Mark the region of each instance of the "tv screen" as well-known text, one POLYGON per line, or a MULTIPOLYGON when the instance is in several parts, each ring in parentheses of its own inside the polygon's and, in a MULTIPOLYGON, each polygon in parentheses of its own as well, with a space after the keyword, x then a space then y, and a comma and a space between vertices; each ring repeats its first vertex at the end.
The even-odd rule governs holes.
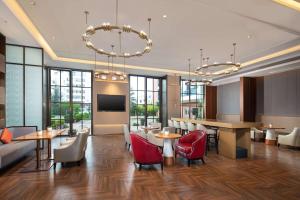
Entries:
POLYGON ((124 95, 110 95, 98 94, 97 97, 97 110, 101 112, 101 111, 112 112, 123 112, 127 109, 125 108, 126 104, 126 96, 124 95))

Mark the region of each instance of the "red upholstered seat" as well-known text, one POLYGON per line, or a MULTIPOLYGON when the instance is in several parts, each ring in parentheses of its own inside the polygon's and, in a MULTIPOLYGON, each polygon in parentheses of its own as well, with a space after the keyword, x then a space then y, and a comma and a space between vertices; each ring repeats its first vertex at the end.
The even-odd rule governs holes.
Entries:
POLYGON ((205 153, 206 147, 206 133, 203 131, 195 130, 184 136, 179 139, 178 142, 175 147, 175 156, 178 154, 188 159, 188 164, 190 167, 190 160, 194 160, 201 159, 203 163, 205 163, 203 158, 205 153))
POLYGON ((192 148, 192 144, 190 143, 181 143, 180 145, 176 145, 176 149, 180 152, 187 154, 189 154, 191 152, 192 148))
POLYGON ((144 165, 159 164, 161 165, 161 169, 163 169, 163 158, 161 150, 157 146, 150 143, 145 139, 136 134, 132 133, 130 134, 131 140, 131 144, 134 157, 136 163, 140 164, 139 169, 141 169, 141 166, 144 165))

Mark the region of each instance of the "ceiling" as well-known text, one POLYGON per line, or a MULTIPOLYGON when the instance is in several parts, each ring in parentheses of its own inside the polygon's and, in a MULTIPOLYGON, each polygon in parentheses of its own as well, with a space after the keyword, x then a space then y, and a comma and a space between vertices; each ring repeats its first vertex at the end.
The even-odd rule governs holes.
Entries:
MULTIPOLYGON (((196 67, 199 63, 199 49, 203 47, 205 56, 209 56, 211 62, 228 61, 232 52, 232 43, 237 42, 237 58, 239 62, 245 62, 279 50, 300 44, 300 12, 280 5, 270 0, 187 0, 154 0, 150 1, 132 0, 119 0, 119 24, 129 24, 136 29, 148 31, 147 18, 152 17, 151 32, 151 37, 153 41, 153 48, 151 52, 142 57, 127 59, 128 64, 161 69, 169 69, 187 71, 187 58, 192 58, 192 65, 196 67), (162 18, 165 14, 168 18, 162 18)), ((87 26, 85 20, 84 11, 88 9, 90 13, 87 24, 98 25, 104 22, 115 22, 115 0, 76 0, 34 0, 18 0, 18 2, 53 50, 60 57, 76 58, 94 60, 94 54, 91 50, 87 49, 81 40, 81 36, 87 26)), ((0 31, 9 36, 10 41, 35 45, 36 43, 3 3, 0 2, 0 31)), ((111 44, 117 45, 117 34, 100 33, 95 34, 93 40, 96 46, 109 49, 111 44)), ((129 36, 123 39, 123 46, 129 51, 134 52, 143 48, 143 43, 129 36)), ((46 58, 46 62, 51 65, 68 66, 78 66, 78 64, 62 63, 46 58)), ((106 62, 107 58, 99 55, 97 60, 106 62)), ((156 72, 134 71, 140 73, 156 74, 156 72)))

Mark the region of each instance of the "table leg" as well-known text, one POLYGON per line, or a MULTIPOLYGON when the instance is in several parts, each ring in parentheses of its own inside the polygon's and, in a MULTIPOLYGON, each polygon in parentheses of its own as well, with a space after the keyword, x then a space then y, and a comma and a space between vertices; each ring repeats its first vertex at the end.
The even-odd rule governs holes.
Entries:
POLYGON ((36 161, 37 159, 36 164, 37 164, 36 167, 38 170, 40 167, 40 140, 36 140, 36 161))
POLYGON ((170 139, 164 139, 164 148, 163 152, 164 154, 165 165, 169 166, 174 164, 174 154, 172 144, 172 140, 170 139))
POLYGON ((51 139, 48 139, 48 159, 51 159, 51 152, 52 154, 51 149, 51 139))
POLYGON ((267 129, 266 133, 266 137, 265 142, 266 144, 275 145, 276 143, 277 134, 276 133, 274 129, 267 129))

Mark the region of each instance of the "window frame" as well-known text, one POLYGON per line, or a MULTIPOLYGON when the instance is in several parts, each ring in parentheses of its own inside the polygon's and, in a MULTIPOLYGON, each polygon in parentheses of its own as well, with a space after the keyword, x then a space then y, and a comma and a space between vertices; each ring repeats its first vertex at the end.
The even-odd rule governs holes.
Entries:
MULTIPOLYGON (((180 79, 180 114, 182 118, 184 115, 184 111, 183 107, 189 107, 188 108, 188 115, 190 119, 193 114, 192 113, 192 108, 194 108, 193 104, 194 106, 195 104, 197 109, 201 108, 202 110, 202 115, 200 119, 206 118, 205 117, 205 85, 199 81, 193 82, 196 83, 196 88, 194 93, 191 89, 191 87, 193 87, 193 85, 187 86, 185 87, 188 87, 187 92, 184 92, 182 87, 185 82, 189 80, 186 79, 180 79), (188 95, 188 102, 184 103, 189 105, 185 106, 184 106, 183 101, 183 94, 188 95), (202 94, 201 91, 198 95, 198 87, 202 87, 202 94), (191 98, 191 96, 195 96, 196 98, 195 100, 191 98), (199 101, 201 99, 202 104, 203 105, 199 106, 200 101, 199 101), (202 98, 197 99, 200 95, 202 98)), ((198 118, 199 115, 195 117, 198 118)))

